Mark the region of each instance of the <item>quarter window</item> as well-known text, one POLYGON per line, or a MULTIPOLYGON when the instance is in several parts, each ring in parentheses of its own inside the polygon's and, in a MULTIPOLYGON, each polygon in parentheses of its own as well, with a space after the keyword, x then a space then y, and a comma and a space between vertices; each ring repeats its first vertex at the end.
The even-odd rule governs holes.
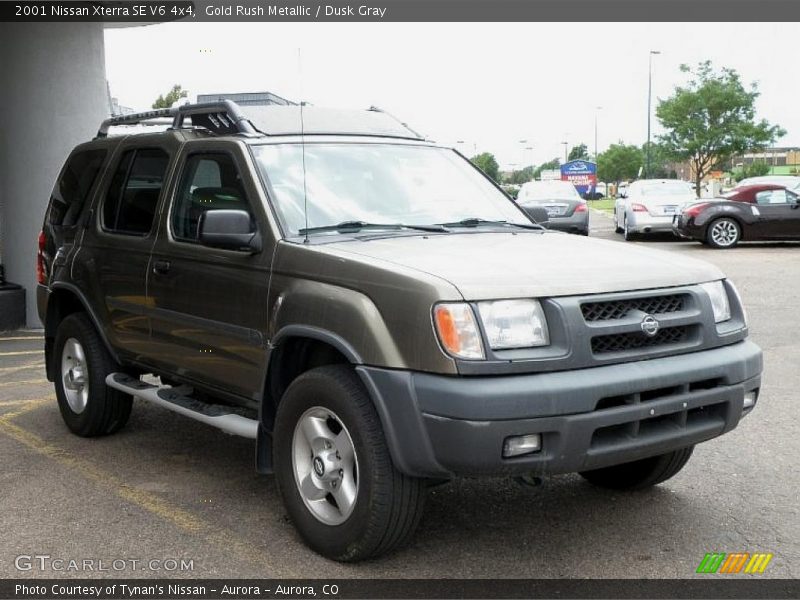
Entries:
POLYGON ((119 162, 106 197, 103 209, 103 226, 106 230, 117 233, 136 235, 146 235, 151 230, 169 161, 169 155, 163 150, 156 148, 147 148, 126 151, 119 162))
POLYGON ((240 174, 232 157, 226 154, 197 154, 189 157, 186 162, 176 196, 171 218, 171 230, 174 238, 185 242, 198 242, 198 224, 203 214, 208 210, 227 209, 244 210, 252 215, 245 194, 240 174))
POLYGON ((72 227, 76 225, 84 205, 93 187, 107 154, 105 150, 88 150, 74 154, 67 163, 51 194, 50 206, 48 216, 49 223, 55 226, 72 227))

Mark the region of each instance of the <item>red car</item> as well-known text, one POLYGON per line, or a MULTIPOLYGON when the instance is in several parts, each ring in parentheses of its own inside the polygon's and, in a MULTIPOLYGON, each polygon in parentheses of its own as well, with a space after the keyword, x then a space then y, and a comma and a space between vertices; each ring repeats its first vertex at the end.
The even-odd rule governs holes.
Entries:
POLYGON ((739 241, 762 240, 800 240, 800 196, 782 186, 773 184, 760 184, 738 188, 727 194, 724 198, 702 201, 687 206, 673 220, 673 232, 681 237, 700 241, 716 248, 733 248, 739 241))

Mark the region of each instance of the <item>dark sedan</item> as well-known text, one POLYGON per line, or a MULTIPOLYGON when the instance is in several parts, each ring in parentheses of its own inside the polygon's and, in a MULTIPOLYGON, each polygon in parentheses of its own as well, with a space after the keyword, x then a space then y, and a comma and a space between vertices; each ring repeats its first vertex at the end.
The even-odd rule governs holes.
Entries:
POLYGON ((680 215, 675 216, 673 222, 673 231, 681 237, 697 240, 716 248, 732 248, 742 241, 765 240, 800 240, 800 197, 795 193, 777 185, 756 185, 737 189, 727 197, 693 204, 684 208, 680 215))
POLYGON ((547 215, 547 221, 541 223, 551 229, 585 235, 589 235, 589 211, 585 200, 581 198, 573 184, 566 181, 554 180, 533 181, 523 184, 517 196, 517 203, 534 221, 541 222, 537 217, 544 210, 547 215))

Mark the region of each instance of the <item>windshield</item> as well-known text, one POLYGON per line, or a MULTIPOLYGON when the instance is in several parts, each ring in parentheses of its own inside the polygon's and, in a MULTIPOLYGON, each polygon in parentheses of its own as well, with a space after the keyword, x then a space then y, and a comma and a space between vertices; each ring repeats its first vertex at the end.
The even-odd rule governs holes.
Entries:
MULTIPOLYGON (((466 161, 452 150, 415 145, 356 143, 305 143, 305 182, 308 211, 308 229, 324 227, 346 222, 419 225, 459 222, 468 218, 532 225, 530 221, 512 202, 466 161)), ((304 202, 303 152, 301 144, 253 145, 253 152, 258 166, 272 188, 274 205, 288 236, 297 236, 306 226, 304 202)))
POLYGON ((565 182, 530 182, 523 185, 519 195, 519 200, 581 200, 575 188, 571 183, 565 182))

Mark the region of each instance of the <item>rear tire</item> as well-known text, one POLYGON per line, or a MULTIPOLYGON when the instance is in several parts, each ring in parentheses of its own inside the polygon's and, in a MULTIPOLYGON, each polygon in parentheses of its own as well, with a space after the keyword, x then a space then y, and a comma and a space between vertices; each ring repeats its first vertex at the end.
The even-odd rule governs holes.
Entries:
POLYGON ((400 547, 411 538, 422 515, 427 487, 427 481, 402 474, 393 465, 377 413, 361 381, 349 365, 332 365, 312 369, 294 380, 284 394, 278 407, 274 430, 274 458, 276 482, 287 512, 307 545, 323 556, 342 562, 353 562, 379 556, 400 547))
POLYGON ((617 210, 615 208, 614 215, 614 221, 615 233, 619 234, 623 233, 623 229, 620 225, 619 223, 617 210))
POLYGON ((94 326, 85 313, 72 313, 59 324, 56 334, 53 357, 53 367, 55 390, 60 411, 65 424, 74 434, 84 437, 107 435, 116 432, 127 423, 132 409, 132 397, 106 386, 105 380, 108 374, 122 370, 109 353, 94 326))
POLYGON ((627 213, 624 217, 623 233, 625 241, 633 241, 635 238, 635 233, 629 229, 627 215, 627 213))
POLYGON ((632 462, 599 469, 581 472, 581 476, 594 485, 605 488, 619 490, 637 490, 647 488, 663 482, 677 474, 687 463, 693 452, 694 446, 689 446, 672 452, 632 462))
POLYGON ((741 239, 741 227, 735 220, 727 217, 723 217, 715 220, 710 223, 706 231, 706 240, 709 245, 715 248, 722 249, 727 249, 735 247, 741 239))

